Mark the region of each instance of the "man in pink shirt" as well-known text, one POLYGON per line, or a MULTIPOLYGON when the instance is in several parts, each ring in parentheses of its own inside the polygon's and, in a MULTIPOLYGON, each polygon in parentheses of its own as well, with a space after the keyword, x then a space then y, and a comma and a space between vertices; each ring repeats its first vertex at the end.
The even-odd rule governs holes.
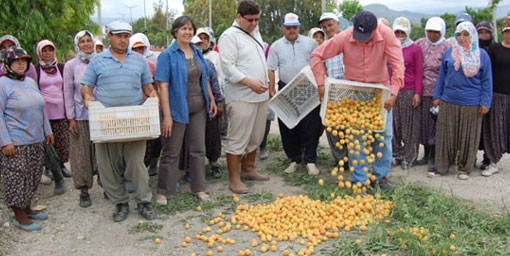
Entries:
MULTIPOLYGON (((385 129, 381 134, 383 138, 376 138, 374 145, 379 145, 380 141, 384 143, 384 147, 374 146, 374 155, 379 152, 383 154, 382 158, 376 158, 373 168, 373 172, 376 176, 382 189, 391 187, 386 178, 391 167, 392 153, 391 143, 392 139, 392 108, 395 102, 399 89, 404 86, 404 72, 405 68, 401 44, 389 27, 377 25, 377 19, 373 13, 366 11, 361 11, 354 18, 352 27, 338 34, 331 39, 324 43, 313 52, 311 57, 312 69, 317 81, 321 102, 324 96, 324 78, 326 71, 323 61, 342 53, 344 54, 344 64, 345 68, 344 79, 358 82, 386 84, 391 90, 391 98, 383 104, 388 111, 385 129), (393 67, 393 73, 390 81, 387 68, 388 63, 393 67)), ((368 176, 362 169, 368 165, 358 165, 355 168, 352 179, 354 183, 360 182, 364 184, 368 176)), ((349 156, 350 160, 355 158, 349 156)))

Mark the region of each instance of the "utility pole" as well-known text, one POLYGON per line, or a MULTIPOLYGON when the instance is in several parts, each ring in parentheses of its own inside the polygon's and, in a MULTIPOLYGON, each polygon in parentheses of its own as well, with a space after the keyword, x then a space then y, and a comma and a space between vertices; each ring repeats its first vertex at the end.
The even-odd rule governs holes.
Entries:
POLYGON ((147 21, 146 8, 146 4, 145 0, 144 1, 144 29, 148 28, 147 27, 146 24, 147 26, 147 21))
MULTIPOLYGON (((169 27, 168 12, 168 0, 166 0, 166 11, 165 15, 166 21, 166 29, 168 32, 169 27)), ((166 47, 168 47, 169 43, 169 37, 167 32, 166 41, 166 47)))
POLYGON ((130 24, 133 25, 132 20, 133 22, 132 17, 132 9, 138 6, 135 5, 133 6, 124 5, 130 10, 130 24))
POLYGON ((212 30, 212 0, 209 0, 209 26, 212 30))
POLYGON ((322 8, 321 6, 322 13, 326 12, 326 0, 322 0, 322 8))
POLYGON ((98 24, 100 29, 99 36, 102 40, 103 32, 102 23, 101 6, 101 0, 97 0, 98 16, 98 24))

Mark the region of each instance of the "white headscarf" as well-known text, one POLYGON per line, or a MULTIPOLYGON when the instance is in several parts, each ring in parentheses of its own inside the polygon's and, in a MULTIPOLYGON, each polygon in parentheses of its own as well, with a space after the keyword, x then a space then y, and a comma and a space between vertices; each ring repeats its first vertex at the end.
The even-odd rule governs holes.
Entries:
POLYGON ((402 46, 402 48, 405 48, 409 46, 414 42, 410 38, 411 29, 411 25, 410 20, 404 17, 399 17, 394 20, 393 25, 392 27, 394 32, 398 30, 403 32, 407 35, 405 39, 399 38, 401 42, 402 46))
POLYGON ((429 19, 428 20, 425 27, 425 36, 430 44, 435 45, 441 44, 445 40, 446 26, 445 22, 442 18, 438 17, 433 17, 429 19), (441 38, 436 42, 431 42, 427 34, 427 30, 435 31, 439 31, 441 34, 441 38))
POLYGON ((94 39, 93 34, 87 30, 82 30, 77 33, 74 38, 75 50, 77 54, 77 55, 83 62, 87 63, 95 56, 96 52, 96 43, 94 39), (79 40, 86 35, 89 35, 94 44, 92 53, 91 54, 87 54, 83 52, 79 49, 79 40))
POLYGON ((475 76, 478 72, 481 65, 479 44, 478 41, 478 34, 476 29, 474 25, 470 22, 461 22, 457 27, 455 33, 455 43, 452 48, 452 57, 455 61, 455 70, 458 71, 462 65, 463 72, 466 77, 471 77, 475 76), (457 36, 463 31, 467 31, 469 34, 469 44, 465 47, 461 46, 458 42, 457 36))
POLYGON ((142 33, 136 33, 130 37, 129 46, 128 50, 129 49, 131 49, 133 45, 137 42, 142 42, 147 46, 144 52, 143 56, 147 58, 148 58, 155 54, 150 50, 151 45, 146 35, 142 33))

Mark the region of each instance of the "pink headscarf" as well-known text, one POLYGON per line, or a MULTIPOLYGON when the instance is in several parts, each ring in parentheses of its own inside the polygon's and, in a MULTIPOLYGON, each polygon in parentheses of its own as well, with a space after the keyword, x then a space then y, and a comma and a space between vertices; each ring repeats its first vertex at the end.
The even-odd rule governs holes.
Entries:
POLYGON ((46 40, 41 40, 37 45, 37 49, 36 47, 38 57, 39 59, 39 63, 41 67, 46 73, 51 74, 55 74, 57 71, 57 67, 58 61, 56 55, 56 48, 52 41, 46 40), (54 55, 52 60, 46 62, 42 60, 42 51, 45 46, 49 46, 53 47, 54 51, 54 55))

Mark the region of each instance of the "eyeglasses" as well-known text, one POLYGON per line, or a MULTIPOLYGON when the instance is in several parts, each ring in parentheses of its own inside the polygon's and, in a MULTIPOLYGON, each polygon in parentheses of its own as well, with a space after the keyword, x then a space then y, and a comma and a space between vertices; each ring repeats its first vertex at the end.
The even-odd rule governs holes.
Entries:
POLYGON ((248 19, 243 16, 242 16, 247 22, 251 23, 255 21, 256 22, 260 21, 259 20, 259 18, 256 18, 248 19))

